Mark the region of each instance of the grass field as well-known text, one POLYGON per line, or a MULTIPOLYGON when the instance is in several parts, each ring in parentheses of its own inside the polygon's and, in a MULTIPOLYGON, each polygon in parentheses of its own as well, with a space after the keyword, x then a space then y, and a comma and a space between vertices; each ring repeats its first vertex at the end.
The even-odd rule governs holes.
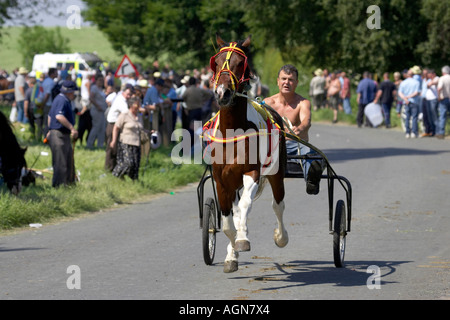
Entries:
MULTIPOLYGON (((72 30, 61 26, 61 34, 70 40, 69 46, 72 52, 96 52, 103 60, 118 64, 121 60, 123 55, 116 53, 113 49, 107 38, 99 31, 97 27, 84 27, 80 29, 74 29, 72 30)), ((0 68, 6 69, 9 72, 23 65, 23 58, 18 50, 18 41, 22 27, 4 27, 2 33, 0 55, 0 68)), ((143 62, 132 54, 129 54, 130 58, 134 63, 143 62)))

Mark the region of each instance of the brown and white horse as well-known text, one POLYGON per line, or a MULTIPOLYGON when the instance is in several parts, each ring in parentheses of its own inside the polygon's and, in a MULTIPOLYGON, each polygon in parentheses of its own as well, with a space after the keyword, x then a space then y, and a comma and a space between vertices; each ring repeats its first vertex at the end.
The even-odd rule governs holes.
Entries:
MULTIPOLYGON (((286 163, 286 154, 285 137, 280 133, 276 150, 271 151, 277 153, 273 161, 277 161, 276 172, 270 175, 262 175, 264 163, 257 157, 257 161, 251 161, 251 150, 256 150, 249 145, 256 139, 229 139, 224 142, 212 142, 222 144, 223 156, 217 161, 216 148, 212 148, 211 157, 216 159, 212 164, 213 176, 216 183, 217 194, 223 220, 223 231, 230 240, 224 265, 224 272, 233 272, 238 270, 238 252, 249 251, 250 245, 248 234, 247 220, 252 204, 263 185, 263 179, 267 179, 271 186, 273 197, 272 206, 277 218, 278 226, 274 232, 274 240, 277 246, 284 247, 288 242, 288 236, 283 223, 284 201, 285 192, 284 185, 284 179, 286 163), (239 152, 238 141, 245 144, 245 153, 239 152), (233 155, 230 160, 229 154, 233 155)), ((216 40, 219 47, 219 52, 211 58, 210 64, 214 75, 212 79, 216 98, 220 108, 220 120, 217 128, 222 137, 226 137, 228 132, 253 130, 258 132, 259 128, 254 122, 249 120, 250 115, 248 100, 242 93, 248 88, 251 75, 247 59, 248 51, 251 41, 251 36, 244 41, 225 43, 218 34, 216 40)), ((279 128, 283 128, 282 119, 277 113, 272 113, 272 118, 279 128)), ((258 148, 264 136, 257 134, 258 148)))

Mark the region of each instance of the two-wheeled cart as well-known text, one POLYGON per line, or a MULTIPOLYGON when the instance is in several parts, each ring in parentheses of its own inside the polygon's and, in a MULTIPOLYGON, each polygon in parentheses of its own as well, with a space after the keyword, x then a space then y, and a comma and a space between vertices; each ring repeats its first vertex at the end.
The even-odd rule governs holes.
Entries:
MULTIPOLYGON (((337 268, 343 267, 346 247, 346 236, 351 229, 352 207, 352 189, 350 181, 344 177, 336 174, 324 154, 312 145, 308 144, 309 147, 315 150, 317 154, 308 155, 288 156, 288 161, 292 164, 293 160, 322 160, 326 164, 326 168, 321 178, 327 180, 329 209, 329 230, 333 237, 333 251, 334 263, 337 268), (339 199, 334 206, 334 199, 335 183, 336 179, 345 191, 346 195, 346 200, 339 199)), ((200 227, 202 230, 202 241, 204 262, 208 265, 212 264, 215 256, 216 240, 216 235, 221 229, 221 212, 219 203, 217 199, 216 189, 211 165, 207 165, 203 175, 197 188, 198 201, 199 207, 200 227), (204 200, 204 188, 209 179, 214 194, 204 200)), ((303 169, 300 163, 296 163, 298 166, 297 170, 291 170, 286 172, 285 178, 299 178, 304 179, 303 169)))

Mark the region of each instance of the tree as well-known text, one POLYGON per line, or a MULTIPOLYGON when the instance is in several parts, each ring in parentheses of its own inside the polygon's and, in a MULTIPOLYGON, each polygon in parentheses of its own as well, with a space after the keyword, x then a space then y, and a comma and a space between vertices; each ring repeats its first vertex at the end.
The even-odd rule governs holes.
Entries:
POLYGON ((428 34, 427 39, 418 45, 417 52, 422 58, 423 64, 436 68, 436 69, 449 64, 450 56, 450 45, 449 41, 450 37, 450 5, 449 1, 433 0, 423 1, 421 13, 424 18, 428 19, 429 23, 426 30, 428 34))
POLYGON ((24 27, 20 34, 19 45, 19 50, 22 55, 24 64, 29 70, 31 67, 34 55, 36 54, 48 52, 57 53, 61 53, 70 52, 69 43, 69 39, 62 36, 61 32, 59 27, 52 29, 45 28, 41 26, 35 26, 33 27, 24 27))
POLYGON ((307 56, 314 65, 334 69, 343 68, 361 72, 366 69, 382 72, 386 70, 395 70, 420 63, 421 59, 416 55, 417 44, 426 39, 426 29, 427 19, 422 17, 420 13, 422 1, 418 0, 395 0, 391 1, 385 0, 372 1, 348 0, 344 1, 332 0, 313 1, 309 0, 282 0, 278 1, 262 0, 243 1, 246 9, 245 19, 250 27, 251 32, 257 34, 259 42, 264 45, 275 45, 291 60, 303 60, 307 56), (381 29, 369 29, 366 22, 370 17, 366 9, 371 5, 377 5, 380 9, 381 29))
POLYGON ((242 39, 252 33, 252 48, 257 51, 276 47, 281 53, 284 60, 312 66, 333 69, 341 68, 358 72, 366 70, 379 73, 407 68, 417 64, 426 65, 442 64, 449 59, 450 1, 432 0, 228 0, 211 1, 207 0, 174 0, 110 1, 106 7, 103 0, 85 0, 88 8, 85 13, 85 19, 94 22, 108 37, 117 51, 135 53, 142 58, 149 57, 155 59, 163 54, 177 60, 186 68, 203 63, 214 53, 214 34, 219 31, 225 39, 242 39), (368 20, 375 18, 366 10, 373 5, 379 9, 380 28, 368 28, 368 20))
POLYGON ((197 66, 201 64, 207 64, 208 59, 214 52, 213 40, 217 31, 223 32, 225 37, 242 33, 248 30, 241 20, 243 13, 235 3, 229 4, 223 1, 209 3, 212 1, 172 0, 114 1, 110 1, 106 7, 103 0, 86 0, 87 10, 83 13, 85 20, 94 22, 110 41, 114 49, 121 53, 133 53, 144 59, 156 59, 169 53, 174 60, 176 56, 179 64, 186 68, 197 66))

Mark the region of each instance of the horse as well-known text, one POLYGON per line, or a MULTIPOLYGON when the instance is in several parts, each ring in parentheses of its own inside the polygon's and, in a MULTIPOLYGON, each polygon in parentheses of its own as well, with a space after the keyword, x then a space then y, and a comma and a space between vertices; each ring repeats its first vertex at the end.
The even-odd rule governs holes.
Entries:
POLYGON ((18 143, 16 138, 12 130, 10 122, 4 114, 0 111, 0 171, 8 188, 12 194, 17 195, 19 194, 23 185, 27 185, 32 182, 34 178, 27 169, 26 161, 24 156, 27 148, 21 148, 18 143))
MULTIPOLYGON (((213 177, 216 183, 217 195, 223 223, 223 231, 230 241, 227 247, 227 253, 224 264, 224 273, 230 273, 238 270, 238 260, 239 252, 250 251, 250 242, 248 238, 247 218, 253 203, 261 192, 266 180, 270 183, 273 197, 272 205, 279 226, 274 230, 274 242, 279 247, 285 247, 288 242, 288 235, 283 223, 284 201, 285 192, 284 183, 284 178, 286 167, 286 148, 284 135, 280 135, 277 150, 271 150, 277 153, 276 159, 278 163, 277 170, 274 174, 266 175, 261 174, 264 165, 260 158, 251 162, 251 150, 250 139, 244 139, 245 147, 245 155, 239 154, 237 140, 222 142, 212 142, 222 144, 223 150, 223 159, 211 163, 213 177), (230 154, 234 155, 231 159, 226 157, 230 154)), ((259 129, 255 123, 249 120, 248 100, 244 93, 249 89, 250 81, 253 77, 248 62, 249 47, 251 43, 251 36, 244 40, 226 43, 217 33, 215 38, 219 48, 219 52, 210 59, 210 66, 213 73, 212 79, 214 94, 219 106, 220 119, 217 129, 224 138, 228 130, 258 131, 259 129)), ((275 111, 270 111, 272 117, 279 128, 283 128, 282 118, 275 111)), ((211 157, 215 159, 217 147, 211 150, 211 157)), ((257 135, 258 149, 262 140, 262 136, 257 135)))

